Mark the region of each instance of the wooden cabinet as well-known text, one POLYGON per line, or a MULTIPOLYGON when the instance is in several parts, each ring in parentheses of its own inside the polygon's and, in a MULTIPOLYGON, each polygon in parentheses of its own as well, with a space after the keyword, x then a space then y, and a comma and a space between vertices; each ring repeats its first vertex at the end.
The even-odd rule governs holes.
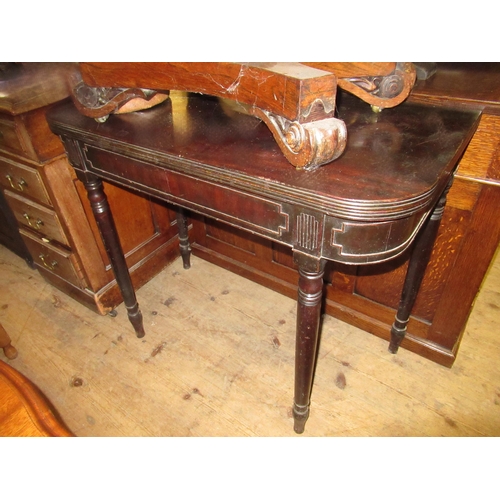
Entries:
MULTIPOLYGON (((436 243, 408 327, 408 334, 401 346, 446 366, 451 366, 456 358, 461 338, 477 293, 500 240, 500 219, 498 215, 500 204, 500 65, 439 65, 437 73, 427 81, 418 83, 410 96, 410 100, 427 104, 482 109, 483 113, 478 129, 463 157, 449 195, 436 243)), ((388 340, 402 288, 409 256, 407 252, 399 258, 388 263, 366 266, 328 265, 325 275, 326 297, 325 312, 375 335, 388 340)), ((194 254, 289 296, 296 298, 297 273, 290 249, 256 236, 250 238, 239 231, 224 224, 196 216, 193 220, 194 254)), ((379 137, 382 148, 384 137, 379 137)))
MULTIPOLYGON (((50 131, 44 115, 51 105, 69 97, 68 81, 76 68, 74 64, 58 63, 5 64, 0 71, 0 186, 7 205, 2 211, 2 217, 17 223, 19 235, 38 269, 45 279, 57 288, 101 314, 111 311, 122 301, 84 189, 68 162, 60 139, 50 131)), ((107 184, 105 188, 122 240, 122 244, 135 286, 140 287, 177 256, 178 245, 175 214, 165 205, 128 190, 107 184)))
POLYGON ((30 267, 33 267, 32 257, 27 248, 19 233, 17 222, 13 213, 6 201, 3 191, 0 188, 0 244, 6 247, 25 260, 30 267))

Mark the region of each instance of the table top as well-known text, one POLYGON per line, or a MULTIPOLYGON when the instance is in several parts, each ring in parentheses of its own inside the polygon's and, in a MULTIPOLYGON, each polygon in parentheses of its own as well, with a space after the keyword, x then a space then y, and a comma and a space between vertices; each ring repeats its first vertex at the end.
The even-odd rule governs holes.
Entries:
POLYGON ((472 63, 456 62, 454 63, 437 63, 437 72, 428 79, 423 81, 418 81, 409 97, 410 101, 424 103, 434 103, 438 105, 446 105, 458 108, 481 110, 486 113, 500 116, 500 62, 478 62, 472 63))
POLYGON ((0 113, 16 116, 43 107, 67 98, 71 94, 68 85, 68 80, 77 70, 77 63, 41 63, 5 63, 0 66, 0 113))
POLYGON ((283 156, 267 127, 256 118, 234 110, 234 104, 204 95, 172 92, 170 100, 151 109, 129 114, 111 115, 105 123, 100 123, 77 112, 71 102, 58 105, 48 113, 49 123, 55 132, 107 150, 216 182, 221 185, 234 186, 247 192, 261 194, 283 201, 296 202, 321 210, 331 215, 364 220, 389 220, 419 210, 438 196, 477 127, 479 113, 412 104, 404 104, 377 114, 365 103, 343 92, 338 98, 338 113, 348 126, 348 140, 345 153, 338 159, 311 172, 296 170, 283 156))

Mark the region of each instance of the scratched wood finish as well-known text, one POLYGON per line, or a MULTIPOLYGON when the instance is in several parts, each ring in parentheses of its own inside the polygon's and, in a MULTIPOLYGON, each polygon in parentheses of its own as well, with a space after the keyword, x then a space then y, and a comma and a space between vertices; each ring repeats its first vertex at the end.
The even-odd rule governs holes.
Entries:
MULTIPOLYGON (((5 361, 35 382, 50 400, 71 430, 78 436, 280 436, 300 438, 293 432, 289 393, 292 389, 296 301, 193 256, 191 270, 184 270, 180 258, 137 292, 147 320, 148 335, 140 341, 130 334, 126 311, 119 305, 117 318, 97 316, 47 283, 20 258, 2 246, 0 256, 0 304, 0 318, 19 351, 18 359, 5 361)), ((478 297, 463 338, 460 356, 450 370, 403 349, 395 357, 387 351, 387 342, 329 316, 324 316, 312 405, 313 418, 309 419, 304 436, 500 436, 499 395, 500 382, 498 324, 500 317, 500 259, 496 259, 478 297)))

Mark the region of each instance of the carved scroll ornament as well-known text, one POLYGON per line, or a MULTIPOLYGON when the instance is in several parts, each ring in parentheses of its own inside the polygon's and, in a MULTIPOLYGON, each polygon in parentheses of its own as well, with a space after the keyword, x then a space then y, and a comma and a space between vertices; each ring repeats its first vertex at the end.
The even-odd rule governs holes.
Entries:
POLYGON ((407 98, 416 80, 416 70, 412 63, 397 63, 393 72, 387 75, 378 76, 356 77, 341 79, 338 82, 338 86, 347 91, 355 95, 366 102, 379 109, 391 108, 400 104, 407 98))
POLYGON ((345 149, 347 138, 347 131, 344 121, 334 118, 329 118, 307 123, 293 122, 282 117, 258 108, 254 108, 251 113, 264 121, 271 131, 281 150, 289 162, 298 169, 310 170, 332 161, 339 157, 345 149))

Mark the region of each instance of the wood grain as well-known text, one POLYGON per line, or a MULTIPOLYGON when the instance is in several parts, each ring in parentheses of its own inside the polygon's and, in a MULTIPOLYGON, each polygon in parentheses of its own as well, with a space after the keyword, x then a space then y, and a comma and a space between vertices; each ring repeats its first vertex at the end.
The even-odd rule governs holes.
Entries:
MULTIPOLYGON (((138 291, 148 328, 147 336, 139 340, 131 333, 123 306, 119 306, 117 318, 98 316, 43 281, 23 260, 0 246, 0 274, 6 287, 0 287, 0 320, 9 331, 20 353, 17 359, 8 362, 35 382, 53 403, 69 427, 78 436, 293 436, 290 413, 293 378, 293 352, 296 301, 193 256, 193 268, 184 271, 180 258, 138 291)), ((403 349, 395 356, 388 354, 386 342, 330 316, 324 316, 311 411, 305 436, 497 436, 500 432, 500 369, 497 362, 500 350, 496 327, 499 317, 500 261, 497 257, 482 288, 464 334, 460 355, 451 370, 403 349)))
POLYGON ((52 408, 49 402, 39 390, 24 376, 12 367, 0 360, 0 436, 21 437, 69 437, 73 435, 52 408))

